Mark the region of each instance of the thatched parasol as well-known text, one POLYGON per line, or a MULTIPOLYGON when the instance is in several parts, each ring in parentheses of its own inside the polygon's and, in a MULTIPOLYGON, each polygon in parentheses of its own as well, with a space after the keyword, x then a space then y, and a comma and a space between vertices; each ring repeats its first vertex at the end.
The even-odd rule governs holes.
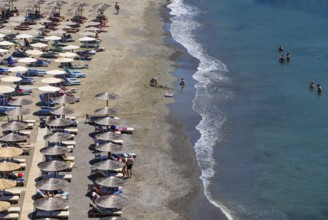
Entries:
POLYGON ((20 167, 20 164, 12 162, 0 162, 0 171, 5 172, 13 171, 16 170, 20 169, 21 165, 20 167))
POLYGON ((56 108, 50 111, 52 114, 61 115, 67 115, 75 113, 75 110, 71 108, 67 107, 60 107, 56 108))
POLYGON ((21 141, 26 140, 27 137, 22 135, 19 135, 14 133, 10 133, 6 135, 1 137, 0 140, 0 141, 5 142, 17 142, 21 141))
POLYGON ((24 151, 20 148, 14 147, 1 147, 0 150, 0 157, 5 158, 10 158, 18 156, 22 154, 23 152, 24 151))
POLYGON ((56 160, 54 161, 47 161, 39 163, 38 166, 40 170, 48 172, 56 172, 68 169, 69 168, 69 164, 67 162, 63 161, 60 161, 56 160))
POLYGON ((120 139, 122 135, 120 134, 116 134, 112 132, 104 132, 106 133, 101 133, 96 135, 96 139, 101 140, 105 140, 109 141, 112 140, 116 140, 120 139))
POLYGON ((0 181, 0 190, 4 190, 12 188, 16 186, 16 181, 11 180, 7 179, 5 179, 1 178, 0 181))
POLYGON ((68 148, 64 147, 55 146, 53 147, 49 147, 43 148, 39 151, 43 154, 48 156, 63 155, 71 151, 68 148))
POLYGON ((44 136, 44 140, 51 142, 59 142, 67 140, 73 137, 72 136, 72 135, 67 133, 61 132, 54 132, 56 133, 51 133, 47 135, 44 136))
POLYGON ((105 152, 118 152, 122 150, 123 149, 123 145, 116 144, 112 143, 104 143, 106 144, 102 144, 98 146, 97 145, 95 149, 98 151, 105 152))
POLYGON ((33 103, 33 101, 29 99, 23 98, 19 98, 13 101, 9 102, 9 105, 22 106, 29 105, 33 103))
POLYGON ((99 170, 113 170, 118 169, 123 167, 124 163, 119 162, 117 161, 109 160, 105 160, 103 161, 98 162, 94 164, 93 163, 93 167, 99 170))
POLYGON ((72 103, 76 102, 75 101, 75 98, 72 96, 62 95, 64 96, 60 96, 58 97, 52 98, 52 101, 59 104, 72 103))
POLYGON ((66 208, 68 205, 68 200, 66 199, 55 197, 51 198, 43 198, 39 199, 34 202, 34 207, 41 210, 50 211, 60 210, 66 208))
POLYGON ((20 121, 11 121, 7 123, 1 125, 1 128, 4 130, 11 131, 22 130, 28 127, 28 123, 20 121))
POLYGON ((106 107, 102 108, 101 108, 94 111, 94 113, 99 114, 113 115, 117 113, 117 109, 106 107))
POLYGON ((99 178, 94 182, 97 184, 101 186, 108 187, 117 187, 125 185, 127 183, 125 179, 113 177, 111 176, 109 177, 103 177, 99 178))
POLYGON ((120 209, 124 206, 128 204, 128 200, 124 197, 119 195, 105 195, 100 197, 95 200, 96 205, 100 206, 98 207, 107 208, 120 209))
POLYGON ((58 178, 51 178, 49 179, 45 179, 38 181, 35 185, 35 187, 42 190, 46 190, 50 191, 53 190, 57 190, 62 189, 68 186, 68 181, 64 179, 58 178))
POLYGON ((102 117, 104 118, 99 118, 94 121, 94 123, 98 124, 99 125, 107 125, 105 126, 115 125, 119 124, 119 120, 111 117, 102 117))
POLYGON ((0 201, 0 212, 7 210, 11 205, 9 202, 4 201, 0 201))
POLYGON ((63 127, 68 126, 72 124, 72 121, 69 119, 56 118, 56 119, 51 120, 47 120, 46 123, 49 126, 59 127, 63 127))
POLYGON ((16 108, 12 109, 9 109, 4 112, 8 115, 17 116, 26 115, 31 113, 31 110, 26 108, 16 108))

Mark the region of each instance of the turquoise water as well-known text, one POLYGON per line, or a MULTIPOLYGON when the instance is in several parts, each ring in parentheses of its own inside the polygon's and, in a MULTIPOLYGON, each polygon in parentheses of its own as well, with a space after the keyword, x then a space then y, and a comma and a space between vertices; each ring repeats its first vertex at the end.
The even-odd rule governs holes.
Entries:
POLYGON ((306 1, 302 0, 210 0, 198 1, 190 0, 182 1, 176 0, 170 7, 173 15, 171 31, 174 39, 183 45, 191 55, 199 59, 200 63, 193 76, 197 81, 193 108, 202 118, 196 128, 201 135, 195 144, 195 150, 202 172, 202 178, 208 199, 231 219, 328 219, 328 191, 325 186, 328 180, 327 168, 328 164, 328 118, 325 113, 328 108, 328 2, 317 0, 306 1), (285 48, 284 54, 291 52, 291 63, 282 64, 277 61, 280 55, 277 49, 280 44, 285 48), (321 95, 309 90, 310 81, 321 84, 324 90, 321 95))

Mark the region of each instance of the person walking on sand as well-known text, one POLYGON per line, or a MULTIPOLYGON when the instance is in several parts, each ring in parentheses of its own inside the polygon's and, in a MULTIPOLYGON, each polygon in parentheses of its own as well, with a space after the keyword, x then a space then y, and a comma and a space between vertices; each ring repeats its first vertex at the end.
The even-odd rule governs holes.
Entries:
POLYGON ((134 163, 135 159, 135 156, 132 155, 128 157, 126 161, 127 173, 127 178, 131 178, 132 176, 132 167, 134 163))
POLYGON ((119 14, 120 6, 119 6, 117 1, 115 5, 116 15, 118 15, 119 14))

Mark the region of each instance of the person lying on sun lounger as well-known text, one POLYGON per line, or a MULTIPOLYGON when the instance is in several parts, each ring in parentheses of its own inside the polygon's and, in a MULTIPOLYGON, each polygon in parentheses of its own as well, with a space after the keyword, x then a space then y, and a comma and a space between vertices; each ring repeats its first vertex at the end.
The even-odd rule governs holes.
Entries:
POLYGON ((92 197, 93 201, 94 201, 101 196, 106 195, 118 195, 123 193, 123 188, 121 187, 106 187, 100 186, 96 186, 94 187, 93 188, 92 197))

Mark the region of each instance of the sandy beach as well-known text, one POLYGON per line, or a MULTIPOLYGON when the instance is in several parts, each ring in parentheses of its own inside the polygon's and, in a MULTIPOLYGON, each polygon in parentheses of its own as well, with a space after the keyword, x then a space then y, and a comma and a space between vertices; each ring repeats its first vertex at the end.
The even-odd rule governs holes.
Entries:
MULTIPOLYGON (((71 193, 76 193, 70 197, 70 219, 87 219, 86 212, 79 211, 79 205, 75 200, 87 201, 90 199, 85 196, 87 187, 90 182, 81 170, 90 174, 90 165, 85 161, 93 156, 87 149, 88 145, 92 140, 88 135, 91 129, 83 125, 86 114, 92 114, 95 109, 103 107, 105 103, 94 98, 95 93, 112 92, 117 94, 119 98, 110 102, 110 106, 118 109, 118 115, 122 120, 121 126, 134 127, 135 131, 124 146, 127 152, 133 152, 137 154, 137 159, 133 168, 133 177, 128 180, 128 185, 124 187, 124 194, 129 200, 129 204, 123 210, 123 215, 129 219, 197 219, 201 214, 194 209, 204 202, 208 203, 203 194, 202 184, 199 178, 200 172, 194 154, 193 146, 189 141, 183 125, 175 116, 171 115, 167 104, 173 103, 174 99, 165 98, 164 93, 168 90, 175 91, 174 84, 176 80, 171 74, 175 64, 175 60, 182 52, 164 45, 164 39, 167 34, 163 30, 163 10, 165 10, 166 1, 159 2, 146 0, 142 0, 137 3, 129 0, 119 3, 121 9, 119 15, 114 14, 114 1, 108 2, 111 6, 105 13, 109 20, 108 32, 99 35, 102 40, 101 47, 105 48, 104 52, 98 52, 89 64, 89 69, 83 70, 87 75, 86 79, 81 79, 82 85, 77 87, 77 94, 82 101, 70 106, 77 111, 75 115, 80 122, 77 142, 83 150, 76 149, 74 153, 77 163, 72 173, 71 193), (156 88, 149 86, 149 80, 156 75, 160 86, 156 88)), ((85 7, 84 16, 88 16, 88 9, 93 5, 104 1, 88 0, 89 6, 85 7)), ((40 92, 36 89, 28 98, 32 98, 36 104, 40 92)), ((62 8, 63 14, 72 7, 68 4, 62 8)), ((56 68, 56 63, 52 62, 48 70, 56 68)), ((33 88, 43 85, 38 79, 33 88)), ((34 112, 38 110, 39 106, 30 106, 34 112)), ((79 34, 73 34, 75 39, 79 38, 79 34)), ((76 42, 72 44, 78 45, 80 43, 76 42)))

